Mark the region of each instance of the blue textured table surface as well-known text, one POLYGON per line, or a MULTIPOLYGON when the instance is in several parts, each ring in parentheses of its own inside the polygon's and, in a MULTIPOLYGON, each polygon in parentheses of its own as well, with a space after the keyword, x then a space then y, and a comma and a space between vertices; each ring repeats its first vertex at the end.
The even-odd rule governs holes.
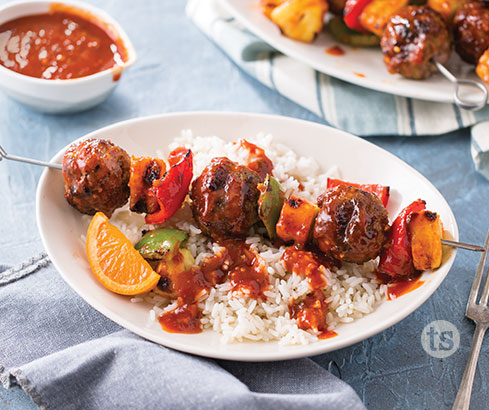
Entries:
MULTIPOLYGON (((100 127, 128 118, 167 112, 197 110, 226 110, 271 113, 291 116, 314 121, 318 118, 246 76, 194 27, 184 14, 184 1, 157 1, 135 2, 125 1, 90 1, 107 10, 126 29, 139 55, 139 61, 123 77, 115 93, 99 107, 80 114, 63 116, 44 115, 29 110, 0 94, 0 144, 10 153, 47 160, 56 152, 74 139, 100 127)), ((372 338, 345 349, 313 358, 324 366, 332 359, 339 365, 344 380, 355 389, 369 409, 436 409, 451 408, 470 348, 474 325, 463 316, 465 305, 479 255, 461 250, 448 277, 436 292, 421 308, 397 325, 372 338), (425 353, 419 340, 424 326, 432 321, 441 319, 451 321, 460 331, 460 347, 451 357, 437 360, 425 353)), ((397 155, 429 178, 445 197, 453 209, 458 222, 462 241, 482 243, 489 225, 489 183, 474 171, 469 150, 469 130, 463 130, 446 136, 415 138, 371 138, 372 142, 397 155)), ((43 250, 35 219, 35 189, 42 170, 37 167, 3 161, 0 165, 0 251, 0 264, 16 264, 43 250)), ((489 343, 486 337, 475 379, 472 401, 472 409, 486 409, 489 396, 489 343)), ((5 390, 0 387, 0 409, 22 409, 35 407, 28 397, 18 389, 5 390)))

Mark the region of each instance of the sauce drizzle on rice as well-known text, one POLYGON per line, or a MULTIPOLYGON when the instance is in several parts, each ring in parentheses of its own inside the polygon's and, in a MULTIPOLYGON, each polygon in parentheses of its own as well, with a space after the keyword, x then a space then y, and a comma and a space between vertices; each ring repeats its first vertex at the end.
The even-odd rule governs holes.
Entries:
POLYGON ((328 262, 319 258, 319 256, 312 252, 298 249, 294 246, 289 246, 283 253, 282 260, 287 271, 306 277, 312 291, 303 297, 296 300, 292 299, 289 307, 290 311, 291 317, 297 320, 297 324, 300 329, 307 330, 312 330, 319 333, 319 338, 327 338, 336 336, 336 332, 328 331, 327 326, 327 318, 328 304, 323 290, 327 285, 325 274, 325 267, 329 266, 328 262))
POLYGON ((174 276, 172 280, 175 293, 178 295, 176 308, 163 314, 159 317, 159 321, 163 329, 172 333, 198 333, 202 332, 200 324, 201 312, 197 304, 198 299, 206 293, 210 286, 201 270, 196 267, 190 269, 174 276))
POLYGON ((198 333, 202 331, 200 324, 201 311, 197 304, 198 300, 206 294, 211 287, 225 282, 229 280, 232 285, 232 291, 255 299, 262 298, 269 285, 268 273, 263 269, 262 264, 257 254, 251 250, 249 246, 241 240, 226 240, 219 243, 220 251, 214 255, 204 260, 200 267, 195 267, 172 278, 174 290, 178 297, 176 308, 161 315, 159 321, 164 330, 175 333, 198 333))

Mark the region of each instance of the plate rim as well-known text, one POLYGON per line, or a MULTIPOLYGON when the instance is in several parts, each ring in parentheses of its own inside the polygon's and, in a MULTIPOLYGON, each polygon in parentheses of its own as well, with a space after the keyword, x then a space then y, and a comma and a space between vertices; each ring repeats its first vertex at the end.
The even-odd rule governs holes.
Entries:
MULTIPOLYGON (((433 290, 428 294, 418 298, 415 303, 410 304, 411 308, 399 315, 393 315, 394 319, 387 320, 380 326, 373 329, 369 329, 349 338, 341 346, 331 348, 331 344, 317 342, 306 345, 296 346, 280 346, 272 356, 267 352, 254 353, 250 356, 240 351, 220 351, 218 347, 212 351, 200 346, 181 346, 180 342, 171 340, 164 343, 155 339, 151 333, 142 326, 136 326, 122 316, 115 317, 103 304, 99 304, 93 296, 81 293, 70 276, 64 273, 55 252, 50 246, 43 228, 43 219, 41 215, 43 188, 50 173, 60 171, 46 168, 43 172, 39 180, 36 191, 36 219, 42 243, 49 257, 58 273, 63 279, 86 303, 112 321, 140 336, 155 343, 183 352, 216 359, 247 361, 251 362, 288 360, 317 355, 341 349, 367 339, 391 327, 400 322, 416 310, 429 299, 445 279, 453 265, 457 253, 455 249, 446 262, 446 272, 442 278, 435 282, 433 290)), ((342 137, 370 147, 394 159, 426 182, 440 197, 449 211, 447 217, 453 221, 454 240, 458 240, 459 236, 458 226, 452 210, 445 198, 432 183, 417 170, 395 155, 369 141, 344 131, 319 123, 287 116, 248 112, 220 111, 207 111, 187 111, 167 113, 131 118, 108 125, 90 132, 79 138, 74 140, 60 150, 52 157, 51 161, 56 162, 61 158, 69 145, 112 129, 150 120, 184 117, 205 116, 260 120, 275 120, 289 122, 295 122, 303 126, 311 126, 331 132, 342 134, 342 137)), ((239 342, 236 344, 245 344, 254 342, 239 342)), ((277 340, 269 343, 274 343, 278 344, 277 340)))

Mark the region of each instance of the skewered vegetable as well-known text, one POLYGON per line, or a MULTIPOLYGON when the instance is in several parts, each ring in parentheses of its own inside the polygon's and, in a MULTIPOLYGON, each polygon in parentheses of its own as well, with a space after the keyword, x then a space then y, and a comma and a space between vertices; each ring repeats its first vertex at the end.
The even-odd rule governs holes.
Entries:
POLYGON ((260 3, 261 9, 264 15, 268 18, 270 18, 271 14, 272 11, 278 6, 282 4, 286 0, 260 0, 260 3))
POLYGON ((460 7, 469 2, 469 0, 427 0, 427 6, 439 13, 443 17, 447 23, 451 23, 456 12, 460 7))
POLYGON ((344 20, 340 17, 335 16, 329 20, 327 26, 328 30, 334 38, 336 40, 342 43, 347 44, 353 47, 363 47, 378 46, 380 43, 380 39, 376 35, 369 33, 362 33, 351 29, 345 24, 344 20))
POLYGON ((153 291, 163 296, 170 297, 176 297, 174 286, 176 276, 191 269, 195 262, 193 257, 189 250, 180 246, 189 238, 186 232, 175 229, 169 229, 161 228, 147 232, 143 236, 134 246, 145 259, 150 261, 156 268, 155 270, 161 277, 153 291))
POLYGON ((420 271, 437 269, 441 264, 442 258, 442 245, 441 241, 443 232, 442 224, 439 215, 424 209, 423 211, 412 213, 409 218, 408 223, 408 227, 411 238, 411 248, 414 268, 420 271))
POLYGON ((270 18, 280 29, 284 35, 292 39, 308 43, 315 39, 322 29, 323 25, 324 16, 328 9, 328 5, 325 0, 287 0, 272 10, 270 14, 270 18))
POLYGON ((276 232, 279 237, 286 242, 290 241, 294 241, 296 245, 303 246, 308 240, 311 237, 313 224, 319 209, 315 204, 297 196, 291 196, 285 203, 282 208, 278 222, 276 226, 276 232))
POLYGON ((177 153, 170 154, 172 161, 170 161, 171 167, 164 175, 161 179, 154 181, 153 185, 149 192, 154 196, 159 206, 159 210, 146 216, 146 223, 151 224, 157 224, 162 223, 172 216, 181 206, 188 192, 193 175, 193 159, 191 151, 178 149, 177 153))
POLYGON ((480 58, 477 65, 476 70, 477 75, 487 84, 489 84, 489 49, 487 49, 480 58))
POLYGON ((360 17, 363 11, 372 0, 347 0, 345 5, 344 12, 344 20, 347 26, 352 29, 360 32, 365 31, 365 29, 360 21, 360 17))
POLYGON ((159 206, 154 196, 149 193, 149 190, 155 181, 163 177, 166 169, 166 165, 164 161, 160 159, 155 159, 147 157, 133 157, 131 159, 131 175, 129 180, 130 196, 130 210, 139 213, 147 213, 151 214, 159 210, 159 206))
POLYGON ((174 253, 188 237, 187 233, 181 230, 160 228, 147 232, 135 245, 135 249, 139 251, 142 256, 146 259, 155 260, 164 259, 169 253, 174 253))
POLYGON ((394 221, 389 232, 387 242, 387 246, 380 256, 379 271, 384 273, 392 277, 401 276, 413 276, 417 271, 413 263, 411 244, 411 239, 408 230, 408 220, 413 213, 420 212, 425 209, 425 201, 419 199, 415 201, 402 210, 398 216, 394 221))
POLYGON ((387 24, 392 16, 403 8, 408 5, 409 1, 407 0, 371 0, 365 7, 359 17, 360 24, 364 30, 367 30, 381 37, 387 24))
POLYGON ((258 185, 260 193, 258 200, 258 214, 264 225, 267 230, 268 235, 271 240, 274 240, 276 235, 276 225, 279 219, 281 210, 284 202, 284 192, 278 181, 272 176, 268 175, 263 183, 258 185))

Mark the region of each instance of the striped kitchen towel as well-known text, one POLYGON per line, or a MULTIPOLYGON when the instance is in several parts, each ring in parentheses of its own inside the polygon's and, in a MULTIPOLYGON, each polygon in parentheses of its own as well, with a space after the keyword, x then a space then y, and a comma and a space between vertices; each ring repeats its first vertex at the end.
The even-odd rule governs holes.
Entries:
POLYGON ((489 120, 489 106, 475 113, 459 109, 454 104, 437 103, 396 96, 363 88, 328 76, 318 72, 304 64, 279 53, 247 30, 221 8, 216 0, 188 0, 187 13, 194 23, 228 55, 239 67, 262 83, 322 118, 330 125, 361 136, 400 135, 404 136, 427 135, 436 135, 471 126, 483 120, 489 120))

